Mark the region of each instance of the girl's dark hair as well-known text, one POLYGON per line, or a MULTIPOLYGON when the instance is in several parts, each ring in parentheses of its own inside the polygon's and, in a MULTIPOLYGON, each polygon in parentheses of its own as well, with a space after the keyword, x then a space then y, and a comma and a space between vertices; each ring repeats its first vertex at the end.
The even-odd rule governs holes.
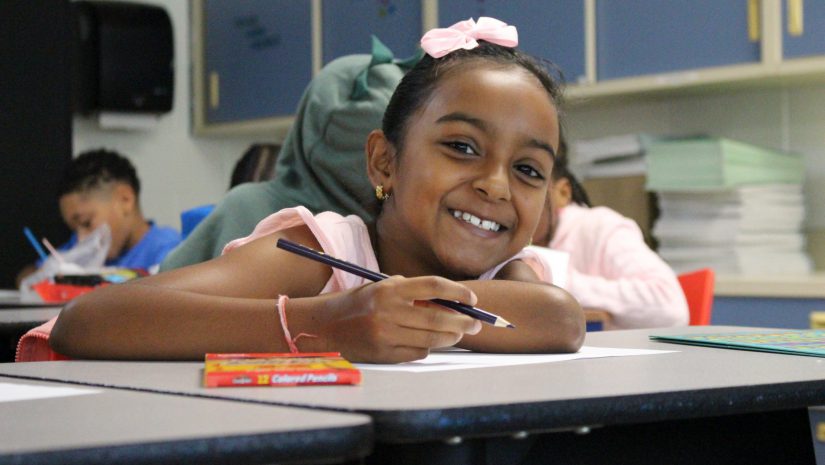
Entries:
POLYGON ((433 93, 440 80, 452 73, 466 68, 467 64, 489 62, 503 67, 518 66, 535 76, 547 92, 559 113, 561 106, 562 90, 560 84, 563 80, 561 71, 549 62, 540 62, 531 56, 513 48, 505 47, 481 40, 478 47, 469 50, 459 49, 437 59, 426 55, 403 77, 392 96, 383 117, 382 129, 386 137, 395 147, 399 153, 403 151, 404 138, 410 117, 424 105, 433 93), (558 78, 554 78, 548 69, 553 69, 558 78))
POLYGON ((83 192, 100 186, 104 184, 116 181, 125 183, 131 186, 137 196, 140 191, 140 183, 135 169, 129 160, 116 152, 102 149, 88 151, 81 154, 70 163, 61 180, 58 190, 58 195, 62 196, 74 192, 83 192))
POLYGON ((573 173, 569 170, 568 147, 565 139, 560 132, 559 147, 552 170, 551 179, 555 181, 562 179, 567 179, 571 186, 571 201, 576 204, 583 206, 592 207, 591 203, 585 190, 573 173))

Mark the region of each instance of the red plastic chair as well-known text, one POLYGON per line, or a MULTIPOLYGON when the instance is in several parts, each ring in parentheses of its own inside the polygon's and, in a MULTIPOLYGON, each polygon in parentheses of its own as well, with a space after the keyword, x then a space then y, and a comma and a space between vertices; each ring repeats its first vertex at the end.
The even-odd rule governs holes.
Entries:
POLYGON ((685 295, 689 310, 689 325, 709 325, 711 320, 715 277, 714 271, 710 267, 678 275, 678 279, 685 295))

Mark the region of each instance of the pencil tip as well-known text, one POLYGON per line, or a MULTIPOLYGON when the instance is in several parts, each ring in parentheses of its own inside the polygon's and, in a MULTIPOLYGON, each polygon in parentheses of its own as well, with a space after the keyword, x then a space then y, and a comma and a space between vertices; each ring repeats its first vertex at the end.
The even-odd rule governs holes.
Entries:
POLYGON ((515 326, 504 318, 498 317, 495 323, 495 326, 502 327, 511 328, 515 328, 515 326))

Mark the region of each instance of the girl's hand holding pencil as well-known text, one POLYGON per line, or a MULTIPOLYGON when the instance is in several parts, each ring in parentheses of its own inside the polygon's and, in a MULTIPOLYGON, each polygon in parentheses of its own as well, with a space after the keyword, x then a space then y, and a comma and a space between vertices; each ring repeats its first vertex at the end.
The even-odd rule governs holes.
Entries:
MULTIPOLYGON (((431 302, 426 298, 435 296, 472 303, 476 299, 471 291, 463 285, 443 278, 432 276, 409 278, 394 276, 381 281, 334 294, 327 294, 319 297, 330 297, 323 306, 323 314, 327 323, 315 328, 312 334, 318 337, 303 339, 298 343, 302 351, 324 349, 334 346, 348 360, 381 363, 396 363, 425 358, 432 349, 455 346, 465 334, 476 334, 482 329, 479 321, 431 302)), ((290 310, 290 318, 302 310, 290 310)), ((297 304, 297 300, 290 300, 289 304, 297 304)), ((300 329, 292 328, 293 334, 300 329)))
MULTIPOLYGON (((332 346, 350 360, 367 360, 393 363, 424 358, 431 349, 454 346, 466 334, 475 335, 481 330, 481 318, 466 310, 451 310, 444 305, 460 305, 500 320, 499 327, 508 324, 503 319, 471 306, 477 302, 477 296, 465 285, 439 276, 426 276, 407 278, 400 276, 387 276, 338 259, 291 241, 282 238, 277 241, 278 247, 313 260, 344 270, 375 282, 370 285, 358 287, 332 296, 323 314, 329 317, 329 331, 313 334, 317 338, 303 342, 302 350, 327 350, 332 346)), ((290 316, 301 312, 290 310, 290 316)), ((297 304, 297 301, 290 301, 288 305, 297 304)), ((493 325, 497 321, 487 321, 493 325)))
MULTIPOLYGON (((348 272, 372 281, 380 281, 386 279, 387 275, 369 270, 360 266, 338 259, 291 241, 282 238, 277 241, 277 247, 348 272)), ((433 297, 429 301, 451 309, 494 326, 514 328, 512 324, 497 315, 485 311, 464 303, 462 301, 433 297)))

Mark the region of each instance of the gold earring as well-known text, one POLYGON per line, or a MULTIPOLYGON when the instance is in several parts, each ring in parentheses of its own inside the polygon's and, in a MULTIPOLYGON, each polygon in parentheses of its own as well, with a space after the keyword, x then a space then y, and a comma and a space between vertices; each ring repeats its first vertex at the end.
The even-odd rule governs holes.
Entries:
POLYGON ((385 193, 384 190, 383 185, 378 184, 375 188, 375 193, 376 197, 379 201, 383 201, 389 198, 390 197, 390 193, 385 193))

